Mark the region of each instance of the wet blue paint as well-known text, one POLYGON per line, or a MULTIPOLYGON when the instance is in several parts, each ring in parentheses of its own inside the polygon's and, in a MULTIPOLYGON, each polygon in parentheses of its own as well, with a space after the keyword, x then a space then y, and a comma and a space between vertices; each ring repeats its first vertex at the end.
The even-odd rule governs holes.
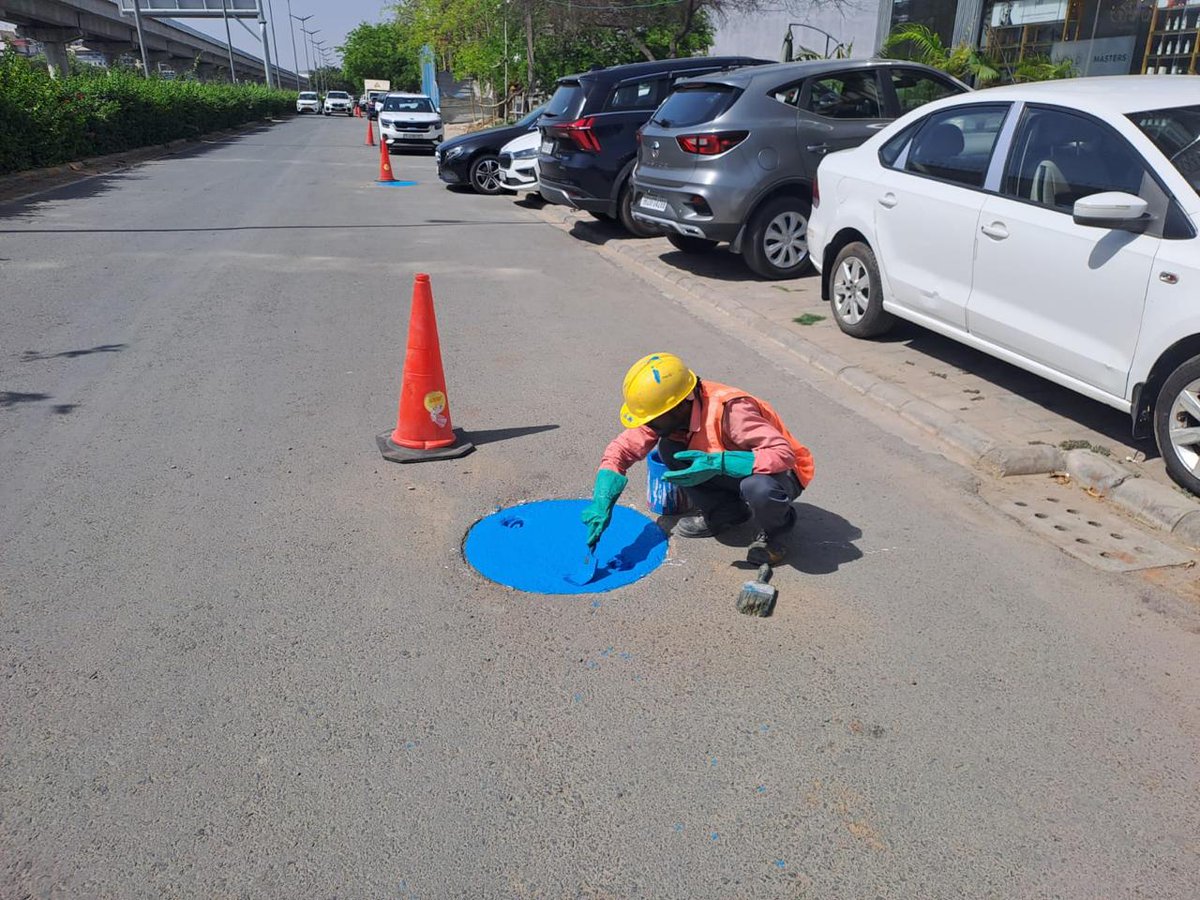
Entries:
POLYGON ((656 448, 646 459, 647 471, 647 506, 654 512, 660 515, 678 515, 690 509, 690 504, 682 489, 666 481, 662 477, 668 470, 656 448))
POLYGON ((487 579, 527 592, 558 595, 606 592, 633 583, 658 568, 667 552, 667 535, 647 516, 625 506, 615 507, 612 520, 596 548, 598 566, 594 580, 585 585, 574 585, 565 578, 577 570, 586 551, 586 530, 579 516, 590 500, 548 500, 519 505, 494 513, 476 523, 469 531, 463 546, 466 560, 487 579))
POLYGON ((413 181, 393 181, 389 182, 374 182, 378 185, 384 187, 408 187, 417 186, 419 182, 413 181))

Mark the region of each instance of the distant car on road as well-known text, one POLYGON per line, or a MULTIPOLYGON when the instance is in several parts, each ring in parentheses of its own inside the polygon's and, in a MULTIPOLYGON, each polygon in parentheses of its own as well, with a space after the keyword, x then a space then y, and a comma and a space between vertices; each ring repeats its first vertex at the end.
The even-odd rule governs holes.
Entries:
POLYGON ((545 107, 537 107, 515 123, 469 133, 447 141, 440 146, 437 153, 438 174, 441 180, 451 185, 468 185, 478 193, 492 196, 505 190, 500 180, 499 154, 502 147, 516 137, 536 132, 537 122, 545 107))
POLYGON ((534 129, 511 140, 502 147, 498 159, 500 169, 499 176, 504 189, 520 193, 536 193, 540 196, 540 188, 538 178, 538 150, 540 143, 540 133, 534 129))
POLYGON ((434 149, 444 139, 444 127, 440 114, 430 97, 420 94, 396 92, 385 95, 380 105, 379 118, 381 139, 387 142, 389 146, 407 145, 412 146, 426 145, 434 149))
POLYGON ((324 115, 328 116, 336 112, 346 114, 348 117, 353 115, 352 103, 350 95, 346 92, 342 91, 329 91, 326 95, 323 108, 324 115))
POLYGON ((314 114, 318 114, 320 110, 320 101, 317 93, 310 91, 303 91, 298 94, 296 105, 296 110, 298 114, 302 114, 306 112, 310 112, 314 114))
POLYGON ((883 334, 899 316, 1130 414, 1135 438, 1154 435, 1170 476, 1189 492, 1200 493, 1200 236, 1200 83, 1192 77, 1143 75, 1082 78, 996 88, 938 101, 907 115, 857 148, 829 155, 819 167, 808 245, 838 326, 849 335, 865 338, 883 334))
POLYGON ((680 81, 644 127, 634 181, 631 215, 637 221, 666 230, 669 242, 684 252, 705 252, 727 240, 756 274, 769 279, 795 278, 810 269, 805 232, 811 211, 813 177, 824 154, 862 143, 900 115, 932 100, 969 91, 968 86, 937 70, 909 62, 882 60, 818 60, 746 68, 680 81))

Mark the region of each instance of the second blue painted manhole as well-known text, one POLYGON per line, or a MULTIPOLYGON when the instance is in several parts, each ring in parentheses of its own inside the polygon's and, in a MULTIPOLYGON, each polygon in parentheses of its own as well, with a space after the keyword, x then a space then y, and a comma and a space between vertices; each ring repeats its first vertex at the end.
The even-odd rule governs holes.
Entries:
POLYGON ((485 578, 522 591, 547 594, 601 593, 633 583, 656 569, 666 556, 668 537, 654 521, 633 509, 616 506, 612 520, 596 548, 596 571, 593 580, 580 586, 567 579, 577 573, 586 553, 586 530, 579 517, 589 500, 548 500, 514 506, 485 517, 471 528, 463 545, 467 561, 485 578))

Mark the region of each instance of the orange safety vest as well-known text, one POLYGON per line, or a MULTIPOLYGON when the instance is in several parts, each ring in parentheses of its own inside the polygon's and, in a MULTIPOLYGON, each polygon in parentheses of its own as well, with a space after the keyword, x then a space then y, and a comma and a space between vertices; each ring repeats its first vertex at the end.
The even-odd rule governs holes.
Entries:
POLYGON ((698 391, 703 421, 701 430, 692 435, 688 444, 689 448, 706 452, 720 452, 730 449, 723 439, 722 431, 724 422, 726 404, 732 400, 744 398, 752 400, 759 408, 764 418, 783 435, 794 450, 796 460, 793 469, 802 487, 806 489, 814 475, 814 464, 811 452, 790 433, 778 415, 768 403, 742 390, 715 382, 703 380, 699 382, 698 391))

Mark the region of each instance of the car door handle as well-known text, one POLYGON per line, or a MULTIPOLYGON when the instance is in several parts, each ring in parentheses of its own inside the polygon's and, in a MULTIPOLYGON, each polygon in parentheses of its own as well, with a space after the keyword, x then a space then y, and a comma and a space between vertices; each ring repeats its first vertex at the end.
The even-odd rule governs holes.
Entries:
POLYGON ((981 226, 981 232, 987 236, 997 240, 1002 240, 1008 237, 1009 233, 1003 223, 999 222, 993 222, 993 224, 981 226))
POLYGON ((811 152, 824 154, 830 150, 829 144, 824 143, 820 143, 818 144, 810 144, 806 146, 807 151, 811 152))
POLYGON ((896 206, 898 202, 898 200, 895 195, 889 192, 878 199, 879 204, 886 208, 890 209, 896 206))

